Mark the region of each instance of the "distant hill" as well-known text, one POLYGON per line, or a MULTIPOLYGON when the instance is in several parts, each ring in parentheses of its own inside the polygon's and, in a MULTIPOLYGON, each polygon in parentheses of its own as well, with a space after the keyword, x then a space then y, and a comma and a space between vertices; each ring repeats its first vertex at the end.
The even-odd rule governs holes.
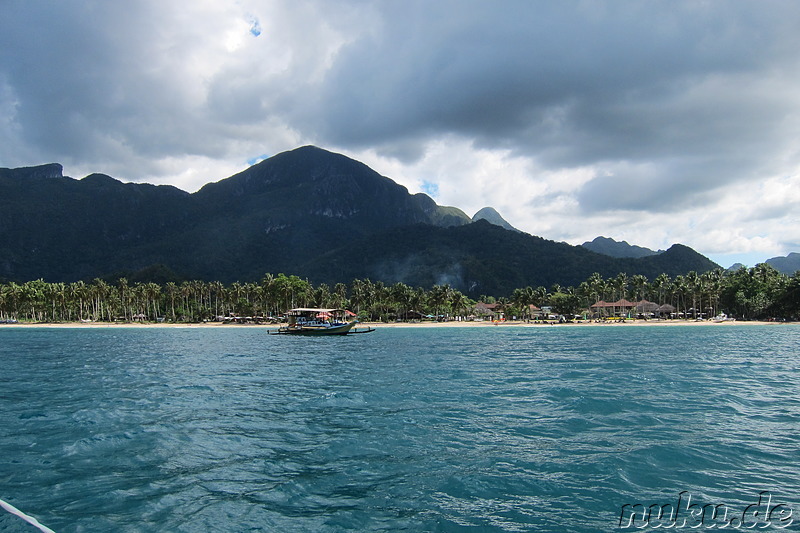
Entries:
POLYGON ((596 271, 608 279, 623 271, 630 275, 642 274, 652 280, 663 272, 673 277, 690 271, 705 272, 719 266, 687 246, 676 244, 662 254, 641 259, 620 259, 594 253, 579 247, 507 230, 483 220, 465 226, 436 228, 420 225, 394 229, 356 241, 322 256, 316 265, 306 265, 308 272, 314 271, 313 277, 330 283, 339 278, 367 277, 389 283, 400 281, 419 286, 447 283, 474 297, 480 294, 509 295, 515 288, 527 286, 550 286, 555 283, 575 287, 596 271), (360 257, 358 264, 351 261, 351 257, 360 257))
POLYGON ((490 223, 512 231, 520 231, 508 223, 493 207, 484 207, 477 212, 472 218, 473 222, 480 220, 485 220, 490 223))
POLYGON ((444 282, 471 294, 508 295, 515 287, 579 283, 596 271, 608 277, 624 272, 654 277, 664 271, 672 276, 692 270, 703 272, 717 265, 687 247, 676 245, 659 255, 634 260, 609 257, 585 249, 508 230, 483 220, 473 221, 458 208, 439 206, 425 194, 410 194, 406 188, 347 157, 310 146, 279 154, 228 178, 207 185, 193 195, 170 186, 122 182, 99 173, 78 180, 63 176, 60 164, 0 171, 0 279, 19 281, 41 278, 53 282, 125 275, 137 280, 200 279, 226 282, 259 280, 266 272, 296 274, 316 282, 345 282, 362 278, 424 286, 444 282))
POLYGON ((765 262, 784 274, 791 275, 800 270, 800 253, 792 252, 785 256, 774 257, 765 261, 765 262))
POLYGON ((592 241, 584 242, 581 246, 597 253, 619 258, 637 258, 655 255, 663 253, 663 250, 656 251, 646 248, 629 244, 625 241, 618 242, 611 238, 599 236, 592 241))

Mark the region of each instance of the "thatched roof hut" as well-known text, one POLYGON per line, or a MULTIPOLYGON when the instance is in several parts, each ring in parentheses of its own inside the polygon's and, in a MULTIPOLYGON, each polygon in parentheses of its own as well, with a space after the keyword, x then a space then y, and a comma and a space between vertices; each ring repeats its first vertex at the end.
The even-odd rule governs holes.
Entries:
POLYGON ((640 313, 656 313, 660 306, 656 303, 648 301, 643 299, 636 304, 636 311, 640 313))

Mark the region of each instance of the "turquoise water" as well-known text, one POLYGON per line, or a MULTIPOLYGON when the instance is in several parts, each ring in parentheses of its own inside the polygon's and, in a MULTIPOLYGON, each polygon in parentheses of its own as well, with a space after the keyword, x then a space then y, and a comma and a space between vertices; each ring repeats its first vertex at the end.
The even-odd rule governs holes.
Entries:
MULTIPOLYGON (((723 504, 737 517, 764 492, 796 514, 788 530, 800 527, 800 328, 790 325, 768 327, 519 327, 428 329, 379 329, 372 334, 341 338, 299 338, 267 335, 261 328, 200 329, 0 329, 0 497, 59 532, 210 531, 618 531, 624 505, 676 503, 682 490, 700 504, 723 504)), ((1 510, 0 530, 23 531, 20 521, 1 510)))

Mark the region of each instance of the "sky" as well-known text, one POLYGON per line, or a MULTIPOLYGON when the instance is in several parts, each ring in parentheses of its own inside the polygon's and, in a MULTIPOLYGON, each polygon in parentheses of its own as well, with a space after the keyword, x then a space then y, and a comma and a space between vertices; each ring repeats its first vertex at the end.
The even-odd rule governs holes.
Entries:
POLYGON ((659 250, 681 242, 726 267, 738 261, 748 266, 800 249, 800 2, 789 0, 524 0, 482 1, 460 0, 193 0, 139 0, 132 2, 96 0, 0 0, 0 168, 60 162, 66 175, 79 178, 97 171, 125 181, 171 184, 191 192, 278 153, 310 144, 355 158, 414 192, 426 192, 442 205, 458 206, 470 216, 484 206, 493 206, 516 228, 549 239, 579 244, 600 235, 659 250))

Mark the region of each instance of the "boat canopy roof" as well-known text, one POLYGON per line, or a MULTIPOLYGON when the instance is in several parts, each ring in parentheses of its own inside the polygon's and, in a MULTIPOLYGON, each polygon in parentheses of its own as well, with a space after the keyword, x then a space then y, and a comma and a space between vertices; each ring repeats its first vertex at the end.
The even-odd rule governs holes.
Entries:
POLYGON ((342 309, 312 308, 295 308, 287 312, 287 314, 292 315, 299 316, 314 313, 326 313, 330 314, 339 313, 343 313, 347 310, 342 309))

